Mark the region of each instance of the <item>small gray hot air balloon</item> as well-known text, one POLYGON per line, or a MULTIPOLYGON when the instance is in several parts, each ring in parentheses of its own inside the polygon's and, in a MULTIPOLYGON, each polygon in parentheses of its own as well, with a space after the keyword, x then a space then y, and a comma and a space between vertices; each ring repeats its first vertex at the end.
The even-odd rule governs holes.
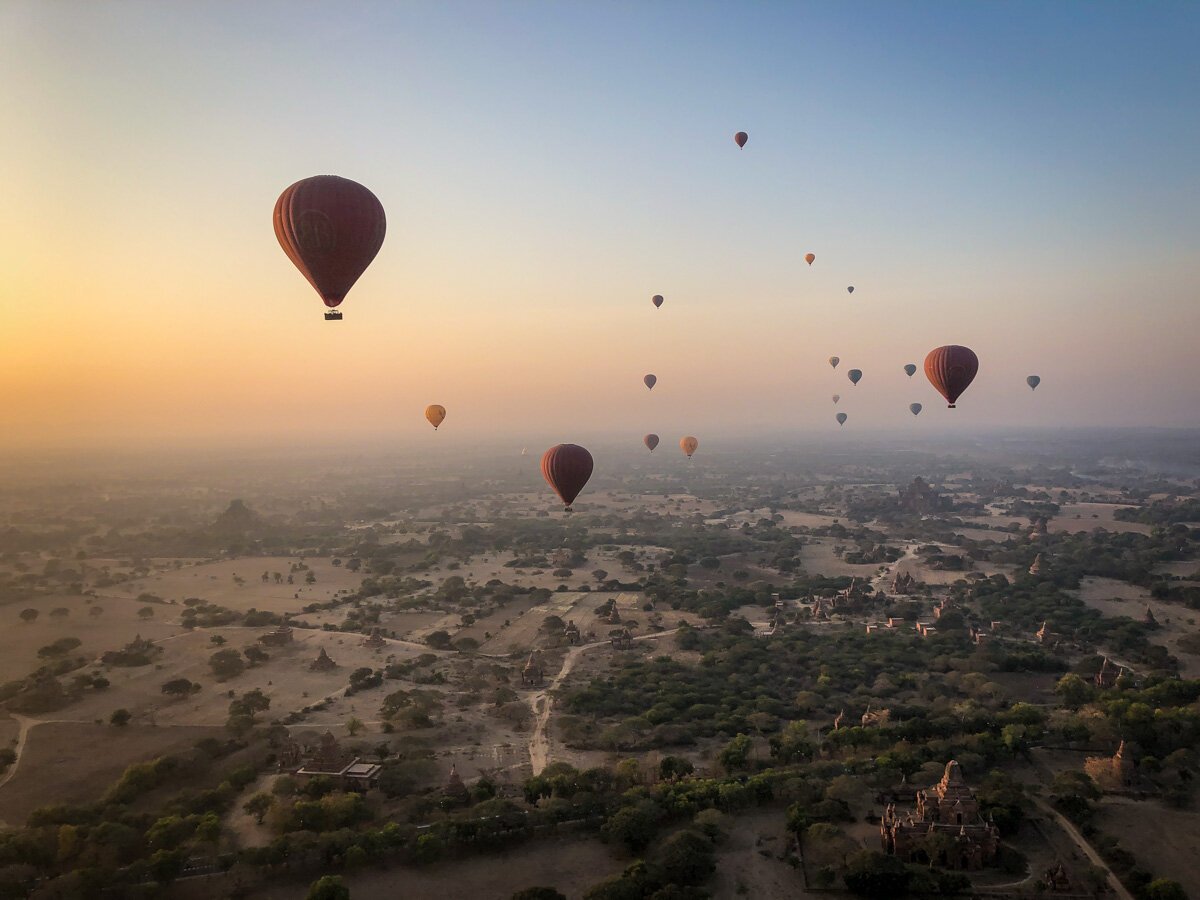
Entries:
POLYGON ((844 425, 848 417, 846 413, 838 412, 835 417, 839 425, 844 425))
POLYGON ((917 370, 917 366, 914 364, 909 363, 909 364, 904 365, 903 369, 908 376, 911 377, 914 375, 917 370))
POLYGON ((848 372, 848 377, 851 382, 856 385, 862 379, 862 371, 857 369, 853 369, 848 372))
POLYGON ((828 359, 830 364, 835 370, 840 362, 840 358, 836 356, 832 356, 828 359))
POLYGON ((853 293, 855 289, 854 286, 848 286, 847 289, 848 293, 851 294, 853 293))
POLYGON ((1031 389, 1031 390, 1035 390, 1039 385, 1041 380, 1040 376, 1035 375, 1031 375, 1026 378, 1027 383, 1031 389))
POLYGON ((921 412, 923 407, 921 403, 913 403, 909 405, 910 412, 916 417, 921 412))
POLYGON ((832 399, 835 405, 840 401, 840 394, 834 394, 833 396, 832 394, 832 399))
POLYGON ((646 374, 643 379, 645 384, 648 389, 653 389, 657 381, 656 375, 650 374, 646 374))

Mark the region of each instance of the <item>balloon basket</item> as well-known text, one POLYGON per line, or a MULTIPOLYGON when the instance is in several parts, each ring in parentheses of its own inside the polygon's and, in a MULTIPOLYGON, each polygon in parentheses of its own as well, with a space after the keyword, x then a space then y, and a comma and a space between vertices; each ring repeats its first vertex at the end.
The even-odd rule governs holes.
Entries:
POLYGON ((339 311, 335 310, 331 310, 324 313, 324 317, 326 321, 339 321, 343 319, 343 314, 339 311))

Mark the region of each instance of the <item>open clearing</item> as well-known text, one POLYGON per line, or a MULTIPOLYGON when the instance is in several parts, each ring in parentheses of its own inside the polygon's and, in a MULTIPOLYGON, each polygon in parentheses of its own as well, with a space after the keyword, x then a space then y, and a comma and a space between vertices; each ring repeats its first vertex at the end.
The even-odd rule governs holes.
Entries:
POLYGON ((1069 503, 1061 505, 1059 514, 1048 521, 1048 530, 1052 532, 1067 532, 1090 531, 1102 528, 1114 532, 1134 532, 1148 535, 1152 529, 1150 525, 1134 522, 1117 521, 1114 517, 1115 511, 1121 509, 1134 509, 1138 507, 1122 504, 1100 503, 1069 503))
POLYGON ((1189 897, 1200 897, 1200 818, 1197 812, 1170 808, 1156 801, 1137 801, 1122 797, 1107 797, 1100 803, 1096 824, 1102 831, 1115 836, 1157 877, 1169 878, 1180 882, 1189 897))
POLYGON ((1085 604, 1109 617, 1125 616, 1140 622, 1148 606, 1161 627, 1150 637, 1152 641, 1164 646, 1179 659, 1182 676, 1189 678, 1200 677, 1200 656, 1180 650, 1178 640, 1187 634, 1196 632, 1198 613, 1179 605, 1162 602, 1151 598, 1147 590, 1125 582, 1109 579, 1089 577, 1082 579, 1078 595, 1085 604))

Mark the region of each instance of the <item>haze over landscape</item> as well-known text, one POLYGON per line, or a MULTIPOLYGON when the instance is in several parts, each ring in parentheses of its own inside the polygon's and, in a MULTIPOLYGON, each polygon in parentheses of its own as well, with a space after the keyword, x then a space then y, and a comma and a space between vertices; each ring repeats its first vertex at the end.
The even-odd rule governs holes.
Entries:
POLYGON ((512 3, 56 2, 0 3, 0 900, 702 900, 706 898, 1200 900, 1200 169, 1200 4, 1177 2, 512 3))

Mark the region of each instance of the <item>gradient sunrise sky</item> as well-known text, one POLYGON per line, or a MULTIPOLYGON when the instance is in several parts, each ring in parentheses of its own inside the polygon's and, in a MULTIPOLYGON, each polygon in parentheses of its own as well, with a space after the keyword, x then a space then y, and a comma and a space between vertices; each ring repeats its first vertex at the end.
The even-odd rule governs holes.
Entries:
POLYGON ((424 405, 447 406, 446 441, 528 433, 732 434, 764 429, 834 432, 839 409, 861 430, 988 426, 1200 425, 1200 4, 1071 2, 586 3, 114 2, 0 2, 0 389, 5 447, 425 436, 424 405), (384 249, 344 303, 345 321, 326 324, 319 299, 279 249, 270 224, 275 197, 296 179, 334 172, 369 186, 388 210, 384 249), (955 412, 947 411, 920 374, 910 381, 900 368, 943 342, 971 345, 981 357, 980 375, 955 412), (844 378, 851 366, 866 372, 857 388, 844 378), (1044 379, 1032 395, 1023 381, 1032 372, 1044 379), (915 400, 927 406, 915 423, 906 407, 915 400))

